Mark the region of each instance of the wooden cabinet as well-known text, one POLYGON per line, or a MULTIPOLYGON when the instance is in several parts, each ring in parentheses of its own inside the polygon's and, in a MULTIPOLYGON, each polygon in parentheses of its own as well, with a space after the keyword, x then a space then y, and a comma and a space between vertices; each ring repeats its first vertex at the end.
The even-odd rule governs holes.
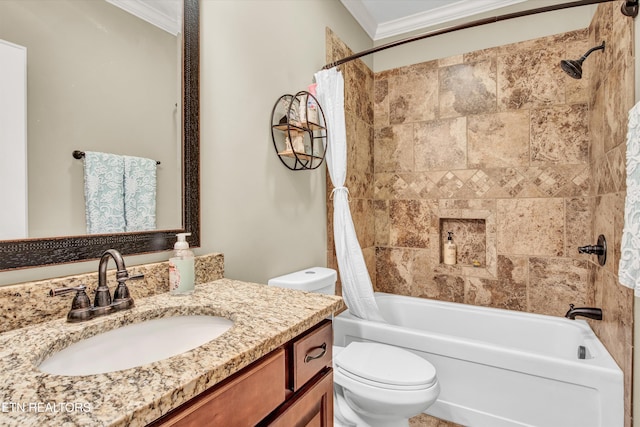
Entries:
POLYGON ((153 427, 195 427, 205 426, 238 427, 262 426, 300 427, 304 426, 321 427, 333 426, 332 326, 330 320, 325 320, 309 330, 208 390, 193 398, 149 425, 153 427))
POLYGON ((330 369, 323 370, 318 379, 311 382, 297 392, 294 397, 290 399, 275 412, 260 424, 260 426, 279 427, 328 427, 333 426, 333 371, 330 369))

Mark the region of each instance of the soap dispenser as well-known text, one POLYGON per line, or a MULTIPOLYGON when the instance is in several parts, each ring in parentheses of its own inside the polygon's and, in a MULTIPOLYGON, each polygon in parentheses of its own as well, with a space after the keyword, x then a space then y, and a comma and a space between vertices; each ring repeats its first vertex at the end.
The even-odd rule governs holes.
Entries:
POLYGON ((457 260, 456 261, 457 255, 457 245, 453 242, 452 238, 453 232, 449 231, 447 240, 443 246, 443 252, 444 264, 449 265, 455 265, 457 260))
POLYGON ((195 260, 193 252, 189 249, 189 245, 186 240, 186 236, 190 236, 192 233, 178 233, 173 255, 169 260, 169 273, 170 293, 174 295, 184 295, 192 293, 194 289, 195 275, 195 260))

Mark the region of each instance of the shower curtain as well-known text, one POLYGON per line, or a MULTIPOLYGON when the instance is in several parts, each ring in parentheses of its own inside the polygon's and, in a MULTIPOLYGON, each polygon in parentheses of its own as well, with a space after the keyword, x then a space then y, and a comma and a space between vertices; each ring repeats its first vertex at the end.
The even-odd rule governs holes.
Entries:
POLYGON ((344 81, 341 73, 334 68, 327 70, 320 71, 315 74, 317 86, 317 96, 326 118, 328 146, 326 156, 328 169, 333 186, 332 197, 334 205, 333 223, 336 252, 339 272, 342 284, 342 293, 346 304, 353 315, 366 320, 384 321, 379 311, 374 297, 372 285, 353 223, 349 206, 349 195, 348 190, 344 185, 346 177, 347 162, 346 135, 344 111, 344 81))

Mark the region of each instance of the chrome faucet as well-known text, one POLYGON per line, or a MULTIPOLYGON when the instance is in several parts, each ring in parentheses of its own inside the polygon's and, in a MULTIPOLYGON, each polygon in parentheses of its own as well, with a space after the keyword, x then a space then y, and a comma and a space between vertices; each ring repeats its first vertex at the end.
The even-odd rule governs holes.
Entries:
POLYGON ((570 304, 570 308, 564 316, 569 319, 574 320, 576 316, 580 316, 596 320, 602 320, 602 310, 599 308, 585 307, 581 307, 575 308, 574 304, 570 304))
POLYGON ((72 306, 67 316, 68 322, 79 322, 110 313, 121 310, 128 309, 134 306, 134 302, 126 285, 126 280, 142 279, 144 275, 129 276, 122 256, 116 249, 109 249, 104 252, 100 259, 98 271, 98 287, 96 290, 93 307, 86 293, 86 286, 70 287, 50 290, 50 296, 62 295, 73 291, 77 292, 72 302, 72 306), (114 292, 113 301, 107 284, 107 269, 109 258, 113 258, 117 269, 116 274, 116 278, 118 285, 114 292))

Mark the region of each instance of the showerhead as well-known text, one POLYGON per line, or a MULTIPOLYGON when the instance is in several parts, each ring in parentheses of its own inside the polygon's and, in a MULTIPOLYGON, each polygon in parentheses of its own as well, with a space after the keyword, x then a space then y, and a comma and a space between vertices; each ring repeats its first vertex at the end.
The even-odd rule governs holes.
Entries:
POLYGON ((575 79, 582 79, 582 64, 587 57, 595 50, 604 50, 605 46, 604 40, 601 45, 594 47, 590 49, 581 57, 577 60, 562 60, 560 63, 562 69, 571 77, 575 79))
POLYGON ((562 69, 570 76, 575 79, 582 79, 582 60, 562 60, 560 64, 562 69))

